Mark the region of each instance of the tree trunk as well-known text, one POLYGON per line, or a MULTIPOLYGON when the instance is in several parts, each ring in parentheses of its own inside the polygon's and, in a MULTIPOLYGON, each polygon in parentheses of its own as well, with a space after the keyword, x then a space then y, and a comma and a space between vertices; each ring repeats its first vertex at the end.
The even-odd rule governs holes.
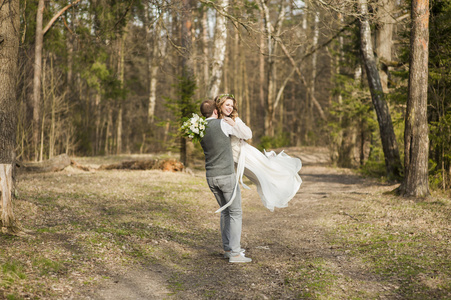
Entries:
MULTIPOLYGON (((261 52, 259 56, 259 99, 258 103, 264 111, 265 103, 265 57, 263 54, 265 51, 266 46, 265 41, 264 34, 261 34, 260 39, 260 50, 261 52)), ((263 13, 261 19, 260 29, 262 33, 265 31, 264 20, 263 13)), ((259 123, 257 127, 261 127, 264 128, 263 124, 259 123)), ((260 108, 256 110, 257 114, 255 115, 258 116, 259 114, 260 108)), ((261 118, 257 118, 258 121, 261 118)))
POLYGON ((160 58, 158 53, 159 47, 159 41, 160 31, 161 27, 157 23, 152 28, 151 24, 150 19, 151 10, 149 6, 148 2, 146 2, 146 9, 145 13, 146 27, 147 53, 147 58, 149 78, 149 89, 148 114, 148 122, 150 125, 154 122, 156 102, 157 78, 160 58), (152 32, 153 34, 153 44, 152 41, 152 32))
POLYGON ((233 87, 232 91, 234 92, 235 98, 237 101, 239 109, 240 108, 242 108, 242 103, 243 99, 242 94, 242 87, 243 79, 241 76, 242 72, 241 71, 241 66, 242 54, 240 50, 240 42, 239 31, 235 30, 234 42, 233 53, 231 53, 231 56, 234 57, 233 64, 232 69, 233 67, 233 74, 232 72, 233 82, 233 87))
POLYGON ((110 153, 111 135, 111 127, 113 126, 113 122, 112 118, 113 110, 109 105, 107 108, 108 112, 106 125, 105 140, 105 144, 104 149, 105 155, 109 155, 110 153))
MULTIPOLYGON (((310 83, 307 89, 309 89, 309 94, 310 96, 308 116, 313 117, 313 107, 314 99, 316 99, 315 93, 316 91, 316 87, 317 65, 317 51, 313 51, 315 52, 312 55, 312 67, 311 74, 310 83)), ((319 13, 317 10, 314 14, 313 29, 313 34, 312 49, 316 49, 318 45, 319 35, 319 13)), ((311 126, 312 124, 313 126, 313 119, 309 122, 311 126)))
POLYGON ((217 18, 216 16, 215 36, 213 52, 212 63, 212 70, 208 91, 207 98, 212 99, 218 95, 222 77, 225 58, 227 46, 227 27, 226 18, 223 13, 225 12, 229 4, 229 0, 218 0, 217 5, 221 11, 216 12, 217 18))
POLYGON ((266 80, 267 88, 267 95, 265 99, 264 106, 265 110, 264 127, 264 134, 271 137, 274 135, 273 120, 273 101, 275 97, 275 80, 276 72, 274 60, 274 45, 272 42, 272 32, 273 28, 271 23, 269 9, 264 1, 260 1, 261 5, 262 13, 264 20, 265 28, 265 32, 267 41, 266 45, 267 51, 266 66, 267 64, 267 76, 266 80))
MULTIPOLYGON (((346 116, 340 116, 339 120, 342 130, 339 137, 340 143, 338 149, 338 153, 337 166, 345 168, 350 168, 354 166, 355 157, 354 153, 355 149, 357 133, 357 122, 345 115, 346 116)), ((358 65, 354 74, 354 83, 356 86, 360 86, 361 75, 358 70, 362 69, 358 65)), ((352 97, 357 97, 356 93, 352 92, 352 97)), ((342 99, 341 96, 338 100, 341 105, 342 99)))
POLYGON ((242 115, 243 119, 247 124, 251 124, 251 112, 249 90, 249 82, 247 70, 246 66, 246 62, 244 56, 242 54, 241 61, 242 66, 241 66, 243 82, 243 102, 245 103, 244 116, 242 115))
POLYGON ((412 22, 410 42, 410 69, 408 89, 408 95, 405 128, 405 175, 403 184, 401 188, 401 193, 405 196, 424 197, 429 195, 428 178, 428 148, 429 144, 428 133, 427 108, 428 77, 429 31, 429 0, 413 0, 411 6, 411 14, 412 22))
POLYGON ((38 161, 41 162, 45 159, 43 157, 44 153, 44 134, 45 130, 46 114, 46 102, 47 98, 46 89, 46 83, 47 85, 46 79, 47 59, 45 58, 43 59, 42 74, 42 80, 41 84, 42 88, 42 116, 40 132, 40 144, 39 157, 38 161))
MULTIPOLYGON (((158 78, 157 78, 159 66, 154 62, 153 62, 150 68, 150 86, 149 101, 148 118, 151 124, 155 123, 154 122, 155 113, 156 101, 156 96, 157 84, 158 78)), ((152 60, 157 61, 156 57, 152 60)))
POLYGON ((396 139, 388 106, 385 100, 379 75, 373 51, 371 39, 371 31, 368 19, 368 11, 367 0, 359 0, 360 20, 360 30, 361 50, 362 52, 373 104, 376 112, 379 125, 380 133, 383 149, 387 174, 388 178, 397 178, 400 176, 401 166, 400 158, 396 139))
MULTIPOLYGON (((119 61, 118 68, 119 80, 121 85, 121 89, 125 88, 124 87, 125 65, 125 49, 124 45, 126 40, 126 34, 127 27, 126 27, 122 37, 119 41, 119 61)), ((122 143, 123 121, 123 105, 124 99, 121 97, 119 100, 119 104, 117 122, 117 137, 116 150, 116 154, 122 154, 122 143)))
POLYGON ((0 31, 0 131, 0 192, 1 224, 2 232, 7 233, 17 233, 21 231, 21 227, 13 212, 12 202, 13 188, 13 178, 12 174, 15 163, 15 152, 17 115, 16 92, 16 81, 18 69, 19 29, 19 0, 11 0, 3 3, 0 7, 0 18, 1 22, 0 31))
POLYGON ((52 53, 50 57, 51 63, 50 69, 51 75, 51 96, 52 100, 51 105, 51 125, 49 137, 49 159, 50 159, 54 156, 55 152, 55 128, 56 122, 55 118, 56 110, 56 106, 55 87, 54 80, 53 59, 53 55, 52 53))
POLYGON ((123 105, 122 101, 119 105, 117 121, 117 131, 116 154, 121 154, 122 152, 122 139, 123 121, 123 105))
POLYGON ((264 22, 264 27, 267 41, 266 45, 267 49, 267 56, 266 60, 267 70, 267 87, 268 85, 267 95, 265 99, 265 120, 264 125, 265 131, 265 135, 272 137, 274 136, 274 113, 275 107, 274 107, 276 95, 276 78, 277 80, 275 59, 276 47, 276 39, 279 35, 285 15, 284 16, 285 10, 283 2, 280 4, 278 18, 274 26, 271 24, 270 13, 269 9, 265 1, 260 0, 259 5, 264 22))
POLYGON ((35 44, 35 52, 34 63, 33 88, 31 106, 33 111, 32 134, 32 154, 35 160, 39 159, 38 158, 37 149, 39 141, 40 123, 40 107, 41 85, 42 63, 43 34, 43 20, 44 0, 39 0, 38 5, 36 19, 35 44))
MULTIPOLYGON (((202 41, 203 61, 204 59, 203 66, 203 75, 204 87, 208 85, 209 81, 209 45, 208 24, 208 13, 207 15, 208 8, 205 4, 203 7, 202 16, 202 41)), ((205 94, 207 94, 206 91, 205 94)))
POLYGON ((392 16, 393 16, 395 8, 395 2, 391 0, 380 0, 380 6, 377 11, 378 19, 378 24, 376 32, 376 52, 378 56, 380 68, 380 75, 382 88, 385 93, 388 93, 389 69, 388 64, 392 59, 393 31, 394 25, 396 21, 392 16))
POLYGON ((349 168, 353 167, 355 159, 354 156, 354 151, 356 143, 356 127, 351 126, 352 122, 351 120, 343 120, 343 125, 344 129, 343 129, 341 145, 339 147, 338 159, 337 163, 338 167, 349 168))
MULTIPOLYGON (((193 68, 193 63, 191 55, 192 39, 192 9, 193 5, 192 0, 183 0, 184 11, 182 16, 181 35, 181 40, 182 48, 184 52, 180 58, 181 60, 180 64, 182 69, 182 76, 186 79, 194 79, 193 68)), ((181 137, 180 146, 180 159, 183 164, 187 167, 191 164, 189 152, 190 150, 188 146, 189 143, 185 137, 181 137)), ((185 116, 186 112, 182 111, 182 115, 185 116)))
POLYGON ((100 153, 101 147, 101 134, 102 130, 100 125, 101 121, 100 105, 101 97, 100 91, 95 90, 95 105, 94 109, 95 127, 95 145, 94 154, 97 155, 100 153))

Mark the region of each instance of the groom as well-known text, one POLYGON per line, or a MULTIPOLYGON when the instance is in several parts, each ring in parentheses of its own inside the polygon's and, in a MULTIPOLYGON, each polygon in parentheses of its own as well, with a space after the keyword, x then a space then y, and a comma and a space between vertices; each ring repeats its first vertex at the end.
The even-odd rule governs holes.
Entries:
MULTIPOLYGON (((207 182, 217 201, 220 206, 224 205, 231 199, 237 180, 235 173, 233 157, 230 139, 230 135, 234 135, 232 126, 228 124, 222 119, 218 119, 218 113, 216 107, 215 102, 211 100, 207 100, 201 103, 200 109, 203 116, 207 118, 207 126, 204 136, 201 141, 201 145, 204 151, 207 182)), ((235 198, 230 206, 221 212, 220 222, 223 247, 225 252, 224 256, 232 263, 239 263, 252 262, 251 258, 245 257, 244 252, 240 245, 242 221, 241 194, 238 184, 235 198)), ((235 135, 239 138, 245 138, 238 135, 235 135)))

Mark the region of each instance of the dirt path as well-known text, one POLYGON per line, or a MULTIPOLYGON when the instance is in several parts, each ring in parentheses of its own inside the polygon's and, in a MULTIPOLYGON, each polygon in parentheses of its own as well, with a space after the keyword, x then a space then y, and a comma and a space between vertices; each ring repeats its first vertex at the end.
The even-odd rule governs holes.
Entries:
MULTIPOLYGON (((352 215, 352 207, 356 205, 366 196, 390 190, 395 186, 381 185, 372 180, 366 180, 347 171, 327 167, 327 154, 323 152, 297 153, 294 148, 290 154, 300 156, 304 164, 301 174, 303 181, 301 188, 288 207, 271 213, 262 206, 255 190, 243 191, 243 207, 244 213, 242 246, 247 249, 246 254, 254 260, 251 264, 239 265, 230 264, 221 257, 217 228, 196 246, 195 254, 184 260, 177 262, 177 267, 169 269, 160 265, 132 266, 127 270, 122 270, 105 281, 102 287, 86 298, 93 299, 193 299, 206 298, 217 299, 282 299, 305 298, 328 298, 330 294, 321 296, 310 294, 308 285, 301 283, 306 273, 312 282, 311 274, 317 271, 318 260, 324 264, 324 275, 319 272, 318 285, 329 278, 334 278, 334 285, 339 288, 332 293, 332 297, 339 299, 347 299, 347 290, 355 288, 372 294, 391 289, 367 270, 361 262, 357 262, 347 253, 346 249, 339 249, 327 242, 325 225, 342 220, 358 218, 352 215)), ((217 216, 212 216, 210 212, 199 212, 213 222, 217 222, 217 216)), ((201 172, 195 176, 204 176, 201 172)))

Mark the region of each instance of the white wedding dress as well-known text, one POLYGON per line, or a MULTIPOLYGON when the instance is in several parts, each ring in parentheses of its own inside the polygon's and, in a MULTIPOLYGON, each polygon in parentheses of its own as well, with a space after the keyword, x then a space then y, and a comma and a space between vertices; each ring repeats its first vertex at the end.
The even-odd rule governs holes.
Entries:
MULTIPOLYGON (((247 187, 242 180, 243 174, 255 184, 263 205, 271 211, 275 208, 280 208, 287 207, 289 202, 295 195, 299 189, 302 181, 298 173, 302 166, 301 159, 291 157, 283 152, 277 154, 273 151, 263 153, 243 140, 231 135, 231 142, 234 160, 237 164, 237 175, 243 187, 247 187)), ((252 133, 250 129, 240 118, 236 118, 233 131, 241 136, 246 135, 252 138, 252 133)))

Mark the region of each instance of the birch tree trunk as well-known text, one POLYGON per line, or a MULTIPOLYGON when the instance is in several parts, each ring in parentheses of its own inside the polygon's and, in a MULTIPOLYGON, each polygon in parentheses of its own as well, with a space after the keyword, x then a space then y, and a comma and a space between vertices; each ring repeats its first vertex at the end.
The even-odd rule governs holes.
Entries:
POLYGON ((226 51, 227 47, 227 25, 226 18, 224 14, 229 5, 229 0, 218 0, 217 5, 221 11, 216 11, 216 19, 215 34, 213 51, 211 76, 207 96, 209 99, 213 99, 218 95, 222 77, 226 51))
POLYGON ((19 0, 11 0, 3 3, 0 7, 0 19, 1 23, 0 30, 0 129, 0 192, 1 224, 2 232, 7 233, 20 233, 21 227, 13 212, 12 202, 13 180, 12 175, 15 162, 15 151, 17 115, 16 92, 16 82, 18 67, 19 31, 20 26, 19 21, 19 0))
POLYGON ((243 90, 244 88, 243 95, 245 104, 245 115, 243 120, 248 124, 251 124, 251 107, 249 91, 249 83, 245 60, 242 61, 243 67, 243 79, 244 83, 243 90))
POLYGON ((358 0, 359 13, 361 14, 360 19, 360 32, 361 48, 371 94, 373 104, 376 112, 379 125, 380 133, 383 149, 387 174, 388 178, 397 178, 400 176, 401 166, 400 158, 396 139, 388 106, 384 98, 384 95, 374 55, 371 38, 371 31, 368 16, 368 11, 367 0, 358 0))
POLYGON ((306 35, 308 23, 308 9, 309 1, 305 0, 304 3, 303 15, 302 24, 303 31, 305 35, 306 35))
POLYGON ((428 178, 428 149, 429 145, 427 113, 428 74, 429 36, 429 0, 413 0, 411 6, 411 13, 412 23, 410 41, 410 69, 408 89, 408 95, 405 128, 405 175, 401 190, 402 195, 406 196, 423 197, 429 195, 428 178))
MULTIPOLYGON (((266 45, 264 35, 265 27, 263 13, 261 19, 260 29, 262 33, 260 37, 260 50, 261 54, 259 56, 259 94, 260 98, 258 103, 264 110, 265 102, 265 74, 265 58, 263 54, 264 53, 266 49, 266 45)), ((259 126, 263 125, 265 124, 259 124, 259 126)))
POLYGON ((151 11, 149 4, 146 1, 145 21, 146 31, 147 53, 147 58, 149 78, 149 89, 148 114, 148 122, 150 125, 154 122, 156 102, 156 89, 158 80, 157 79, 160 58, 158 54, 159 46, 160 32, 161 28, 158 23, 152 26, 150 21, 151 11))
MULTIPOLYGON (((308 114, 311 118, 313 117, 313 107, 314 99, 316 99, 315 93, 316 89, 315 87, 316 83, 317 69, 317 51, 313 51, 315 52, 312 55, 312 68, 310 82, 309 86, 306 88, 309 90, 309 94, 310 98, 308 109, 309 110, 308 114)), ((313 34, 312 49, 316 49, 318 45, 319 35, 319 11, 315 11, 314 13, 313 30, 313 34)), ((314 123, 312 118, 309 122, 312 126, 314 123)))

